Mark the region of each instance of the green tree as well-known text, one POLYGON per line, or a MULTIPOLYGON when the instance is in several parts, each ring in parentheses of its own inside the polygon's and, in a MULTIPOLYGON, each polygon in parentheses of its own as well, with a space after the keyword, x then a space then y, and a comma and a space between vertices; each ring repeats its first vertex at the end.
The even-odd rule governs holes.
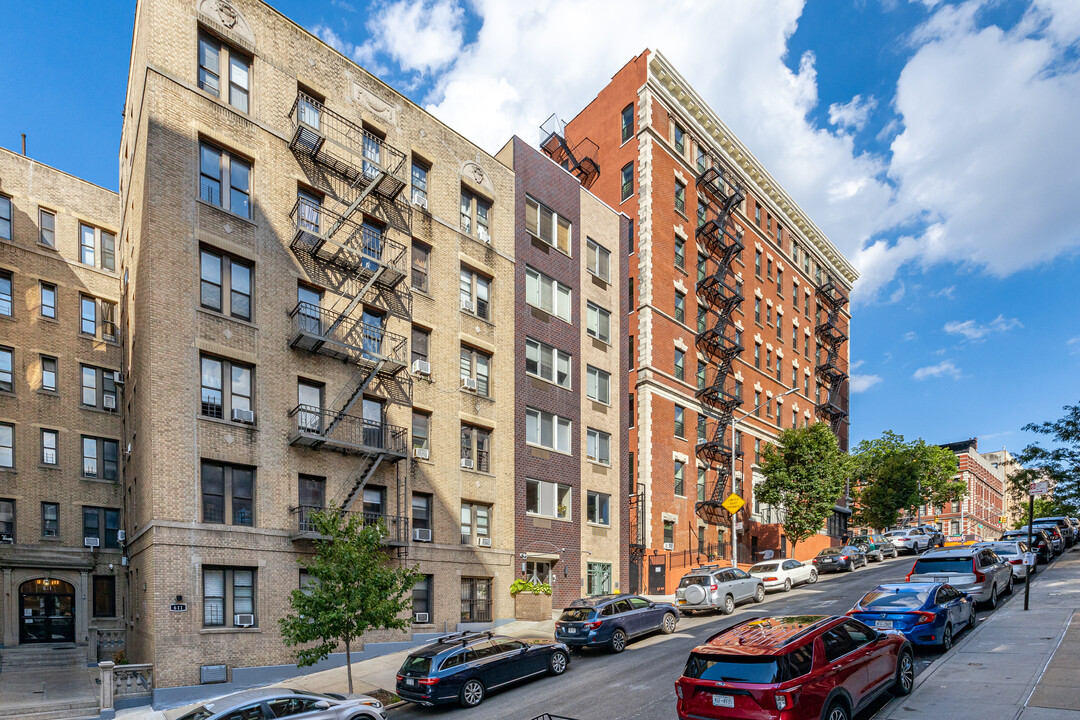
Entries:
MULTIPOLYGON (((1045 497, 1035 497, 1033 504, 1033 518, 1047 517, 1051 517, 1059 515, 1069 515, 1070 513, 1062 509, 1054 499, 1045 497)), ((1022 505, 1022 518, 1018 521, 1014 523, 1014 528, 1026 528, 1028 524, 1028 504, 1025 490, 1025 496, 1022 505)))
POLYGON ((958 502, 967 494, 964 481, 954 479, 958 469, 958 461, 953 453, 939 446, 926 444, 923 440, 905 441, 902 435, 887 431, 878 439, 860 441, 853 454, 856 507, 855 518, 858 523, 878 530, 895 525, 901 510, 912 510, 921 505, 940 506, 948 502, 958 502))
POLYGON ((372 629, 407 629, 411 620, 402 614, 411 608, 411 596, 407 594, 422 575, 407 567, 391 568, 383 544, 386 531, 382 523, 365 525, 360 514, 345 515, 334 506, 310 516, 312 524, 321 539, 315 540, 315 556, 300 562, 313 580, 307 587, 292 591, 289 601, 293 611, 279 621, 286 646, 307 646, 296 649, 297 664, 304 668, 322 660, 343 643, 346 654, 349 693, 354 692, 351 668, 351 647, 354 640, 362 639, 364 633, 372 629))
POLYGON ((1026 504, 1028 484, 1037 480, 1049 480, 1053 489, 1048 514, 1075 516, 1080 509, 1080 404, 1064 407, 1065 415, 1055 421, 1027 424, 1022 430, 1048 436, 1056 443, 1054 447, 1046 448, 1036 443, 1030 444, 1016 456, 1014 470, 1010 474, 1010 480, 1026 504))
POLYGON ((792 544, 792 552, 798 543, 820 531, 844 490, 848 469, 848 457, 839 448, 835 437, 827 423, 816 423, 805 427, 782 430, 777 445, 767 445, 764 451, 761 467, 765 480, 754 488, 758 502, 766 503, 782 509, 783 527, 792 544))

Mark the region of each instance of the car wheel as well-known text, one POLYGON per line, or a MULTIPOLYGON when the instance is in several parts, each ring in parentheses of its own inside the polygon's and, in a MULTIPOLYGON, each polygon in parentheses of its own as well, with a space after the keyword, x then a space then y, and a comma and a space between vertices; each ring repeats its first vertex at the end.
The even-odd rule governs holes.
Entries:
POLYGON ((812 569, 810 575, 809 583, 812 584, 816 583, 818 579, 818 572, 816 569, 812 569))
POLYGON ((824 720, 850 720, 850 715, 846 706, 841 700, 835 700, 828 708, 826 712, 823 716, 824 720))
POLYGON ((464 707, 470 708, 478 706, 483 701, 485 694, 485 690, 484 686, 479 680, 471 679, 465 683, 460 693, 460 704, 464 707))
POLYGON ((792 586, 790 578, 786 578, 783 587, 783 591, 786 592, 790 592, 792 586))
POLYGON ((977 623, 977 613, 973 604, 969 616, 967 628, 974 629, 977 623))
POLYGON ((661 629, 664 634, 670 634, 674 632, 676 627, 676 618, 674 614, 670 613, 666 613, 662 621, 661 629))
POLYGON ((755 603, 762 603, 765 599, 765 591, 763 585, 758 585, 754 595, 753 599, 755 603))
POLYGON ((611 641, 611 650, 615 653, 620 653, 625 650, 627 639, 625 632, 620 629, 616 629, 613 633, 611 641))
POLYGON ((566 654, 561 651, 554 651, 550 657, 549 662, 549 674, 557 676, 563 674, 567 668, 569 660, 566 654))
POLYGON ((989 610, 993 610, 997 607, 998 593, 996 585, 992 585, 991 595, 986 604, 986 605, 989 610))
POLYGON ((1011 567, 1009 570, 1009 581, 1006 589, 1005 594, 1012 595, 1014 590, 1015 577, 1012 572, 1011 567))
POLYGON ((942 635, 942 646, 944 651, 947 651, 951 649, 953 645, 953 633, 951 625, 947 624, 946 625, 942 635))
POLYGON ((730 615, 734 612, 735 608, 735 603, 732 596, 728 595, 724 598, 724 603, 720 609, 721 614, 726 615, 730 615))
POLYGON ((856 568, 854 561, 855 560, 850 560, 847 567, 847 571, 849 572, 853 572, 856 568))
POLYGON ((896 672, 896 678, 892 689, 892 693, 897 696, 904 696, 908 695, 912 692, 914 683, 914 665, 913 656, 911 650, 904 648, 898 658, 896 672))
POLYGON ((867 553, 869 550, 869 546, 864 543, 856 546, 858 550, 863 553, 867 553))

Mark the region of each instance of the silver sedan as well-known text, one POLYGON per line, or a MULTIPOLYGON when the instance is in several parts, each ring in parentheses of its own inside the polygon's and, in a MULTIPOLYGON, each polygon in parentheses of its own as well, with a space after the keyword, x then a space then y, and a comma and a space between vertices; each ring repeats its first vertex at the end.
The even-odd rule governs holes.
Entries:
POLYGON ((370 696, 356 695, 324 694, 283 688, 272 687, 240 692, 205 702, 195 707, 189 707, 167 714, 168 720, 267 720, 296 715, 308 720, 385 720, 386 716, 381 702, 370 696))

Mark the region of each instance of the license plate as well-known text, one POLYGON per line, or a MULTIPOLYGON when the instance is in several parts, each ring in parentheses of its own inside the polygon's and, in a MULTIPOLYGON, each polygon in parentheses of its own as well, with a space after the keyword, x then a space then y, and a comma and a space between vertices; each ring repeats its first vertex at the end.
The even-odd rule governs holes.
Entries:
POLYGON ((416 679, 409 678, 407 679, 406 680, 406 685, 410 687, 415 687, 417 683, 416 679))
POLYGON ((950 579, 951 578, 945 577, 934 577, 934 582, 941 583, 947 583, 950 579))
POLYGON ((875 628, 889 629, 893 629, 893 622, 886 620, 879 620, 874 622, 875 628))
POLYGON ((713 706, 730 708, 734 708, 734 697, 732 696, 714 694, 712 697, 712 702, 713 706))
POLYGON ((573 627, 570 627, 565 629, 568 634, 576 634, 577 632, 577 628, 573 627))
POLYGON ((686 603, 685 599, 679 599, 678 602, 679 605, 685 605, 686 603))

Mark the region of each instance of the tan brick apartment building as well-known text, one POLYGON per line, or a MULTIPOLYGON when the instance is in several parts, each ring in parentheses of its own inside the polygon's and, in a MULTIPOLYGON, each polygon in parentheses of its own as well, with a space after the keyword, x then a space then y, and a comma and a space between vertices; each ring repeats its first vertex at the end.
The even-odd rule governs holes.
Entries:
MULTIPOLYGON (((388 552, 395 562, 416 563, 427 578, 414 592, 414 634, 495 623, 514 614, 508 587, 515 576, 515 189, 512 171, 273 9, 257 0, 142 0, 137 8, 121 150, 120 200, 127 335, 127 517, 131 578, 129 656, 155 665, 159 686, 193 685, 210 677, 253 678, 242 669, 291 663, 277 628, 290 592, 303 582, 297 561, 312 549, 308 512, 334 502, 388 526, 388 552), (187 612, 170 612, 176 601, 188 604, 187 612)), ((399 632, 368 639, 406 639, 399 632)))
MULTIPOLYGON (((730 553, 729 514, 716 506, 730 491, 731 436, 728 422, 760 404, 764 406, 741 423, 735 486, 748 505, 740 511, 739 560, 748 561, 767 549, 786 553, 786 540, 768 509, 754 502, 752 492, 761 445, 775 440, 779 429, 822 419, 830 422, 845 450, 847 445, 848 297, 857 272, 662 54, 647 50, 624 66, 566 128, 571 144, 587 136, 600 147, 596 159, 604 169, 591 191, 634 220, 628 272, 626 321, 632 355, 628 379, 632 423, 627 460, 632 469, 630 591, 671 592, 686 566, 730 553)), ((842 532, 848 513, 842 497, 825 533, 798 546, 799 557, 814 553, 842 532)))
POLYGON ((0 148, 0 574, 0 631, 5 667, 16 667, 33 648, 54 643, 75 644, 76 648, 64 656, 76 662, 96 661, 99 646, 105 653, 122 648, 125 583, 121 557, 122 527, 121 443, 122 355, 119 321, 120 278, 117 194, 0 148))
POLYGON ((578 597, 625 591, 627 506, 625 450, 628 434, 625 385, 628 351, 622 309, 629 218, 612 210, 587 189, 599 170, 585 158, 569 158, 560 142, 563 128, 557 126, 540 142, 551 158, 514 136, 497 156, 514 169, 516 186, 516 332, 517 338, 515 496, 516 569, 521 577, 551 583, 553 607, 564 607, 578 597), (566 162, 566 170, 554 161, 566 162))

